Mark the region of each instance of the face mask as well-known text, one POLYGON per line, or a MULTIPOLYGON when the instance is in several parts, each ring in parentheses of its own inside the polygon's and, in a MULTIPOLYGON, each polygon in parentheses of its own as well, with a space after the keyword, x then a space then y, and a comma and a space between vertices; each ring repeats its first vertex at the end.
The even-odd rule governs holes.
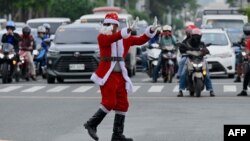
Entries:
POLYGON ((201 36, 197 35, 193 35, 191 39, 192 46, 193 45, 198 45, 199 44, 201 40, 201 36))

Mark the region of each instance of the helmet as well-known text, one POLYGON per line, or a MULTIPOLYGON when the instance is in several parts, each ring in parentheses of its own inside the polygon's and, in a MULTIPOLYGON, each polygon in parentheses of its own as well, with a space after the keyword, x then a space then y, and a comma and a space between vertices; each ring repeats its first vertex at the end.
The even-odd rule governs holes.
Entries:
POLYGON ((30 34, 31 30, 29 26, 25 26, 22 30, 23 34, 30 34))
POLYGON ((44 26, 40 26, 37 28, 37 32, 45 33, 46 31, 45 27, 44 26))
POLYGON ((44 23, 43 25, 48 31, 51 27, 50 24, 46 23, 44 23))
POLYGON ((246 23, 243 27, 243 31, 245 35, 250 35, 250 23, 246 23))
POLYGON ((10 28, 14 30, 15 30, 15 23, 12 21, 8 21, 6 24, 6 28, 10 28))
POLYGON ((197 27, 194 25, 189 25, 185 27, 185 30, 186 34, 190 34, 192 30, 193 29, 197 27))
POLYGON ((162 29, 164 31, 172 31, 172 27, 169 25, 164 25, 162 29))
POLYGON ((200 35, 201 37, 202 33, 201 30, 199 28, 195 28, 191 30, 191 35, 200 35))

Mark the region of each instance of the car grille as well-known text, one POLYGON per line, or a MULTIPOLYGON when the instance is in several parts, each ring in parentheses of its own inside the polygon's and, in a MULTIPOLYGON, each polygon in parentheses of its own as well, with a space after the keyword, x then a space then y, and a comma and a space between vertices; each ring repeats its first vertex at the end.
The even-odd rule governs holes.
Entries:
POLYGON ((209 62, 207 63, 212 65, 212 69, 209 69, 210 72, 216 72, 227 71, 225 69, 220 63, 216 62, 209 62))
POLYGON ((92 56, 81 56, 77 57, 71 56, 62 56, 55 65, 55 69, 59 72, 94 72, 98 65, 98 61, 92 56), (69 67, 70 64, 84 64, 85 66, 85 70, 70 70, 69 67))

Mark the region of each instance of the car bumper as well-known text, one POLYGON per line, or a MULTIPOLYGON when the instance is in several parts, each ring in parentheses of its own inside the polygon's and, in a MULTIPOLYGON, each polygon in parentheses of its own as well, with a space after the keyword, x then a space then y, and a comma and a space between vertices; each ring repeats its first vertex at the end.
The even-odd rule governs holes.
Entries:
POLYGON ((48 69, 47 71, 48 75, 55 77, 58 77, 66 79, 90 79, 91 76, 93 72, 80 72, 82 73, 76 72, 78 73, 74 72, 70 72, 64 73, 66 72, 60 72, 53 70, 48 69))
POLYGON ((229 74, 234 74, 235 72, 235 56, 231 56, 233 57, 228 57, 224 58, 220 57, 215 57, 207 58, 208 66, 210 74, 212 75, 229 74))

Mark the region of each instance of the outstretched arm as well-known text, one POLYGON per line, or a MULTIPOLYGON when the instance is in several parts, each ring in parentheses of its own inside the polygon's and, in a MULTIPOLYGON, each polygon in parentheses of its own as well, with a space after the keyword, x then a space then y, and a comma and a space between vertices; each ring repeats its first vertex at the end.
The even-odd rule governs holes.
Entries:
POLYGON ((136 45, 141 45, 146 43, 149 39, 154 37, 156 34, 156 32, 155 31, 151 31, 151 26, 147 28, 145 32, 142 36, 132 36, 128 39, 131 40, 131 46, 136 45))

